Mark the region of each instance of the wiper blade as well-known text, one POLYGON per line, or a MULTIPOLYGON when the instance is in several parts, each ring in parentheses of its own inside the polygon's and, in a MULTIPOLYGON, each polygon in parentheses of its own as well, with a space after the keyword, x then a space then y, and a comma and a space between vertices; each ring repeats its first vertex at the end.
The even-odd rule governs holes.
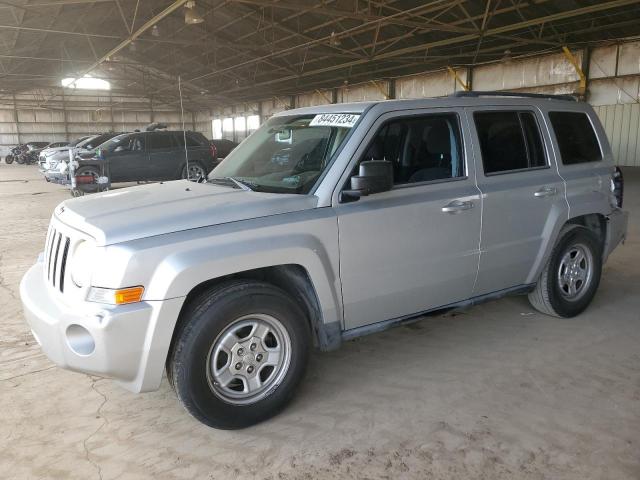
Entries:
POLYGON ((253 183, 246 180, 241 179, 234 177, 223 177, 226 179, 230 180, 244 190, 248 190, 253 191, 259 186, 255 183, 253 183))
POLYGON ((206 180, 207 183, 216 183, 230 186, 231 185, 246 191, 253 191, 258 185, 250 182, 233 177, 214 177, 206 180))

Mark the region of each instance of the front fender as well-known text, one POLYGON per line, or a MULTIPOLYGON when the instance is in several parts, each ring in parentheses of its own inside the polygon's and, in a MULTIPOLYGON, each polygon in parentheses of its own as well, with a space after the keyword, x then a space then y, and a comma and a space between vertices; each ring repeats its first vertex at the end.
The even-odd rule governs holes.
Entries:
POLYGON ((315 289, 323 318, 323 323, 342 322, 342 305, 340 292, 338 236, 336 215, 331 207, 308 210, 190 230, 129 242, 129 248, 134 250, 129 262, 126 277, 121 283, 145 286, 145 300, 161 300, 187 296, 193 288, 207 281, 250 270, 272 266, 297 264, 306 270, 315 289))

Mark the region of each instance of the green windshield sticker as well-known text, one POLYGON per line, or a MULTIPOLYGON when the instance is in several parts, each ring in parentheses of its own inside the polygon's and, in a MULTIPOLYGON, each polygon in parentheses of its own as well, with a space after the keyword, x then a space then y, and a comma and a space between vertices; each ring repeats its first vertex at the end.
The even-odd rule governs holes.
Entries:
POLYGON ((352 128, 358 120, 360 115, 348 114, 320 114, 315 116, 309 124, 309 126, 328 126, 335 127, 352 128))

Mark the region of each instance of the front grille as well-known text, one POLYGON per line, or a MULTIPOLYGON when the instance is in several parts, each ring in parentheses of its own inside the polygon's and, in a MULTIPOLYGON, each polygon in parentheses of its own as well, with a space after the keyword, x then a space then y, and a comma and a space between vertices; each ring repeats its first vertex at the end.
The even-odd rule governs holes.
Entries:
POLYGON ((47 280, 54 288, 58 288, 60 292, 64 292, 66 266, 71 239, 55 229, 53 226, 50 226, 45 247, 45 260, 46 276, 47 280))

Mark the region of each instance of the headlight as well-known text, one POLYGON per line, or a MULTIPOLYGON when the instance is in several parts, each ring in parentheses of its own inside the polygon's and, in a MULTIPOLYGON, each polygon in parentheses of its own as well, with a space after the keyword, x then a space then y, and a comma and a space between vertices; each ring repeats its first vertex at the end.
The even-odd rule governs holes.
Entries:
POLYGON ((87 285, 90 279, 91 268, 93 257, 93 247, 91 243, 87 241, 82 241, 76 245, 71 258, 70 275, 73 282, 76 286, 81 287, 87 285))
POLYGON ((141 302, 145 287, 139 286, 138 286, 119 289, 113 289, 97 287, 90 287, 87 297, 87 301, 114 305, 118 305, 141 302))

